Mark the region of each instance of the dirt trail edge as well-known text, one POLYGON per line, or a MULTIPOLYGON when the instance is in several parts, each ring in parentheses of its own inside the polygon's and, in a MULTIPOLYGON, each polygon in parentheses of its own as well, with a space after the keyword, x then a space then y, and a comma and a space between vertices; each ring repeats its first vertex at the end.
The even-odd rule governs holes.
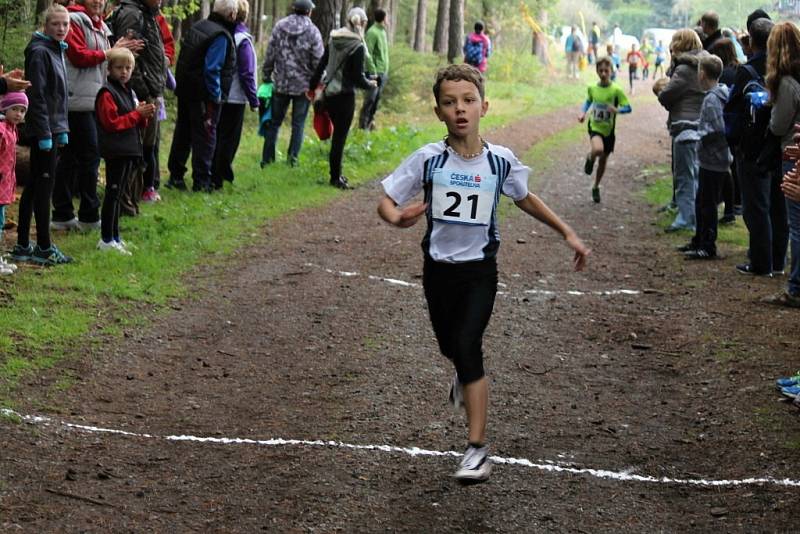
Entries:
MULTIPOLYGON (((500 257, 501 291, 484 345, 491 384, 490 437, 493 455, 527 460, 539 466, 499 465, 488 484, 462 489, 451 478, 457 457, 411 454, 420 450, 461 452, 464 442, 463 418, 445 404, 450 367, 437 353, 420 286, 422 225, 404 232, 381 223, 374 211, 380 192, 377 182, 347 193, 330 205, 269 223, 262 245, 237 254, 227 265, 198 272, 193 280, 195 298, 176 304, 174 312, 146 330, 131 332, 119 347, 108 347, 90 361, 70 363, 78 383, 69 391, 46 399, 58 408, 52 424, 0 422, 0 532, 380 532, 619 532, 713 530, 748 532, 778 530, 795 521, 800 488, 767 483, 713 487, 665 480, 736 481, 753 477, 793 478, 800 455, 796 409, 777 401, 771 379, 797 367, 796 314, 758 304, 758 297, 779 290, 784 280, 751 279, 734 274, 736 255, 714 262, 685 263, 652 223, 653 214, 638 194, 650 178, 644 168, 667 161, 670 146, 661 109, 647 104, 621 120, 600 206, 590 202, 590 181, 582 172, 585 141, 559 148, 551 168, 542 173, 532 161, 540 195, 572 224, 594 250, 588 272, 572 273, 569 251, 551 231, 511 208, 504 210, 500 257), (327 440, 356 445, 389 445, 412 449, 384 451, 309 444, 232 442, 225 438, 327 440), (138 435, 100 433, 60 425, 58 421, 119 430, 138 435), (603 478, 595 472, 548 471, 545 466, 609 471, 620 476, 603 478), (215 438, 206 442, 159 439, 159 435, 215 438)), ((574 124, 573 113, 564 111, 510 125, 485 136, 522 154, 535 142, 574 124)), ((45 416, 39 398, 47 377, 21 387, 20 411, 45 416)))

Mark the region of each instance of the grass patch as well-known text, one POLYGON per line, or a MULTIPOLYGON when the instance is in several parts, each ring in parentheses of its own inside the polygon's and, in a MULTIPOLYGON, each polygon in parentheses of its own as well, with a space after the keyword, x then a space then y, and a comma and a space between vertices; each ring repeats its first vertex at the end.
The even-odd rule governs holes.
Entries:
MULTIPOLYGON (((661 207, 669 203, 672 197, 672 179, 670 167, 666 165, 655 165, 646 168, 640 176, 645 180, 646 184, 643 194, 645 201, 653 207, 661 207)), ((736 252, 742 252, 748 248, 749 235, 746 227, 741 217, 738 217, 734 224, 718 226, 718 233, 717 242, 736 252)), ((656 221, 658 226, 663 229, 667 228, 674 218, 674 212, 668 211, 659 212, 656 216, 656 221)), ((686 236, 690 236, 691 232, 678 232, 676 241, 686 240, 686 236)))
MULTIPOLYGON (((328 144, 317 140, 308 126, 299 166, 294 169, 283 163, 290 129, 284 124, 278 146, 278 162, 262 170, 259 165, 262 141, 256 134, 256 118, 249 113, 236 162, 236 181, 219 193, 205 195, 162 190, 163 203, 143 206, 141 216, 121 220, 122 237, 136 247, 132 258, 96 252, 97 234, 54 234, 54 239, 60 248, 77 259, 73 264, 47 269, 24 267, 17 275, 0 280, 0 324, 5 325, 0 334, 0 403, 11 403, 15 387, 23 377, 51 367, 67 357, 84 358, 88 348, 117 340, 124 329, 142 326, 167 309, 166 304, 176 298, 188 297, 186 275, 200 263, 223 263, 232 251, 261 239, 260 227, 267 221, 294 211, 325 204, 343 193, 328 186, 328 144)), ((408 61, 407 72, 426 72, 425 96, 412 90, 406 96, 418 105, 404 105, 401 112, 391 112, 403 98, 387 98, 378 118, 380 127, 374 132, 352 131, 344 154, 344 171, 352 183, 361 184, 387 173, 414 150, 445 135, 444 127, 435 119, 430 91, 433 69, 439 58, 425 55, 419 64, 408 61)), ((498 74, 505 60, 531 66, 530 70, 516 70, 517 79, 490 75, 486 95, 493 102, 485 127, 579 103, 586 86, 556 78, 549 83, 533 59, 516 59, 510 54, 495 56, 498 74)), ((168 156, 172 126, 166 121, 163 128, 161 160, 168 156)), ((68 390, 73 383, 67 376, 55 382, 55 390, 68 390)), ((405 80, 400 63, 394 79, 405 80)))

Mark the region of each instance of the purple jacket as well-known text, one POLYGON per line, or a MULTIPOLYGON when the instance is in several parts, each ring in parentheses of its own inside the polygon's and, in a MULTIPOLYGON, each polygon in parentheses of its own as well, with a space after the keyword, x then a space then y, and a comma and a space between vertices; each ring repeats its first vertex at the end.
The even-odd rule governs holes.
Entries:
POLYGON ((253 39, 244 23, 237 23, 234 30, 234 38, 236 49, 237 75, 233 78, 227 101, 228 103, 243 104, 249 104, 251 108, 257 108, 259 104, 257 96, 256 77, 256 56, 252 41, 253 39))
POLYGON ((307 15, 292 14, 280 20, 274 28, 269 43, 263 69, 263 80, 267 82, 272 81, 276 92, 291 95, 301 95, 309 89, 309 83, 324 52, 324 48, 320 32, 307 15))

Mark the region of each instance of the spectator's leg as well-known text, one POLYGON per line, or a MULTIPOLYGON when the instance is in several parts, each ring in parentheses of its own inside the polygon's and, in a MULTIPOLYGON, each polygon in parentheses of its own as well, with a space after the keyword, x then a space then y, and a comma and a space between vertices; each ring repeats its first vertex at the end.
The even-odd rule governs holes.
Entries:
POLYGON ((75 129, 70 123, 71 130, 70 135, 71 140, 70 145, 74 145, 74 153, 77 165, 76 170, 76 175, 80 200, 78 215, 79 220, 86 223, 96 223, 100 218, 99 210, 100 202, 97 192, 98 176, 100 160, 98 142, 97 124, 94 111, 80 113, 81 116, 75 129))
POLYGON ((297 95, 292 97, 291 135, 287 159, 291 165, 296 165, 302 145, 304 136, 304 128, 310 104, 310 102, 305 95, 297 95))
POLYGON ((263 148, 261 166, 275 162, 276 145, 280 127, 286 115, 291 97, 285 94, 274 92, 271 99, 271 117, 267 124, 263 148))
POLYGON ((192 127, 191 114, 192 110, 189 103, 179 98, 176 121, 168 161, 168 167, 171 183, 183 183, 185 174, 187 170, 186 165, 187 160, 191 151, 191 133, 192 127))

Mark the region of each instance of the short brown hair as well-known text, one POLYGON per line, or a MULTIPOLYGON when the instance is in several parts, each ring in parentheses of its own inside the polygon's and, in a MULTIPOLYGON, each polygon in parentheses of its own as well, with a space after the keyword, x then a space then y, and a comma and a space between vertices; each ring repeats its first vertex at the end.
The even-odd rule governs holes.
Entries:
POLYGON ((724 68, 725 67, 738 64, 735 46, 730 38, 722 38, 713 43, 709 50, 710 53, 718 57, 722 60, 724 68))
POLYGON ((708 11, 702 15, 700 20, 703 25, 713 30, 717 30, 719 26, 719 17, 717 13, 713 11, 708 11))
POLYGON ((133 65, 135 66, 135 56, 128 48, 118 47, 114 47, 106 50, 106 57, 109 69, 116 63, 123 63, 133 65))
POLYGON ((703 72, 708 79, 713 80, 719 80, 723 69, 723 62, 717 55, 705 54, 699 57, 698 64, 698 70, 703 72))
POLYGON ((608 57, 602 57, 596 60, 596 69, 598 69, 602 66, 606 66, 610 68, 612 68, 612 62, 610 58, 608 57))
POLYGON ((437 70, 433 91, 437 107, 439 103, 441 84, 445 81, 466 81, 474 84, 478 90, 482 101, 484 100, 485 95, 484 80, 479 70, 471 65, 465 64, 454 64, 437 70))

